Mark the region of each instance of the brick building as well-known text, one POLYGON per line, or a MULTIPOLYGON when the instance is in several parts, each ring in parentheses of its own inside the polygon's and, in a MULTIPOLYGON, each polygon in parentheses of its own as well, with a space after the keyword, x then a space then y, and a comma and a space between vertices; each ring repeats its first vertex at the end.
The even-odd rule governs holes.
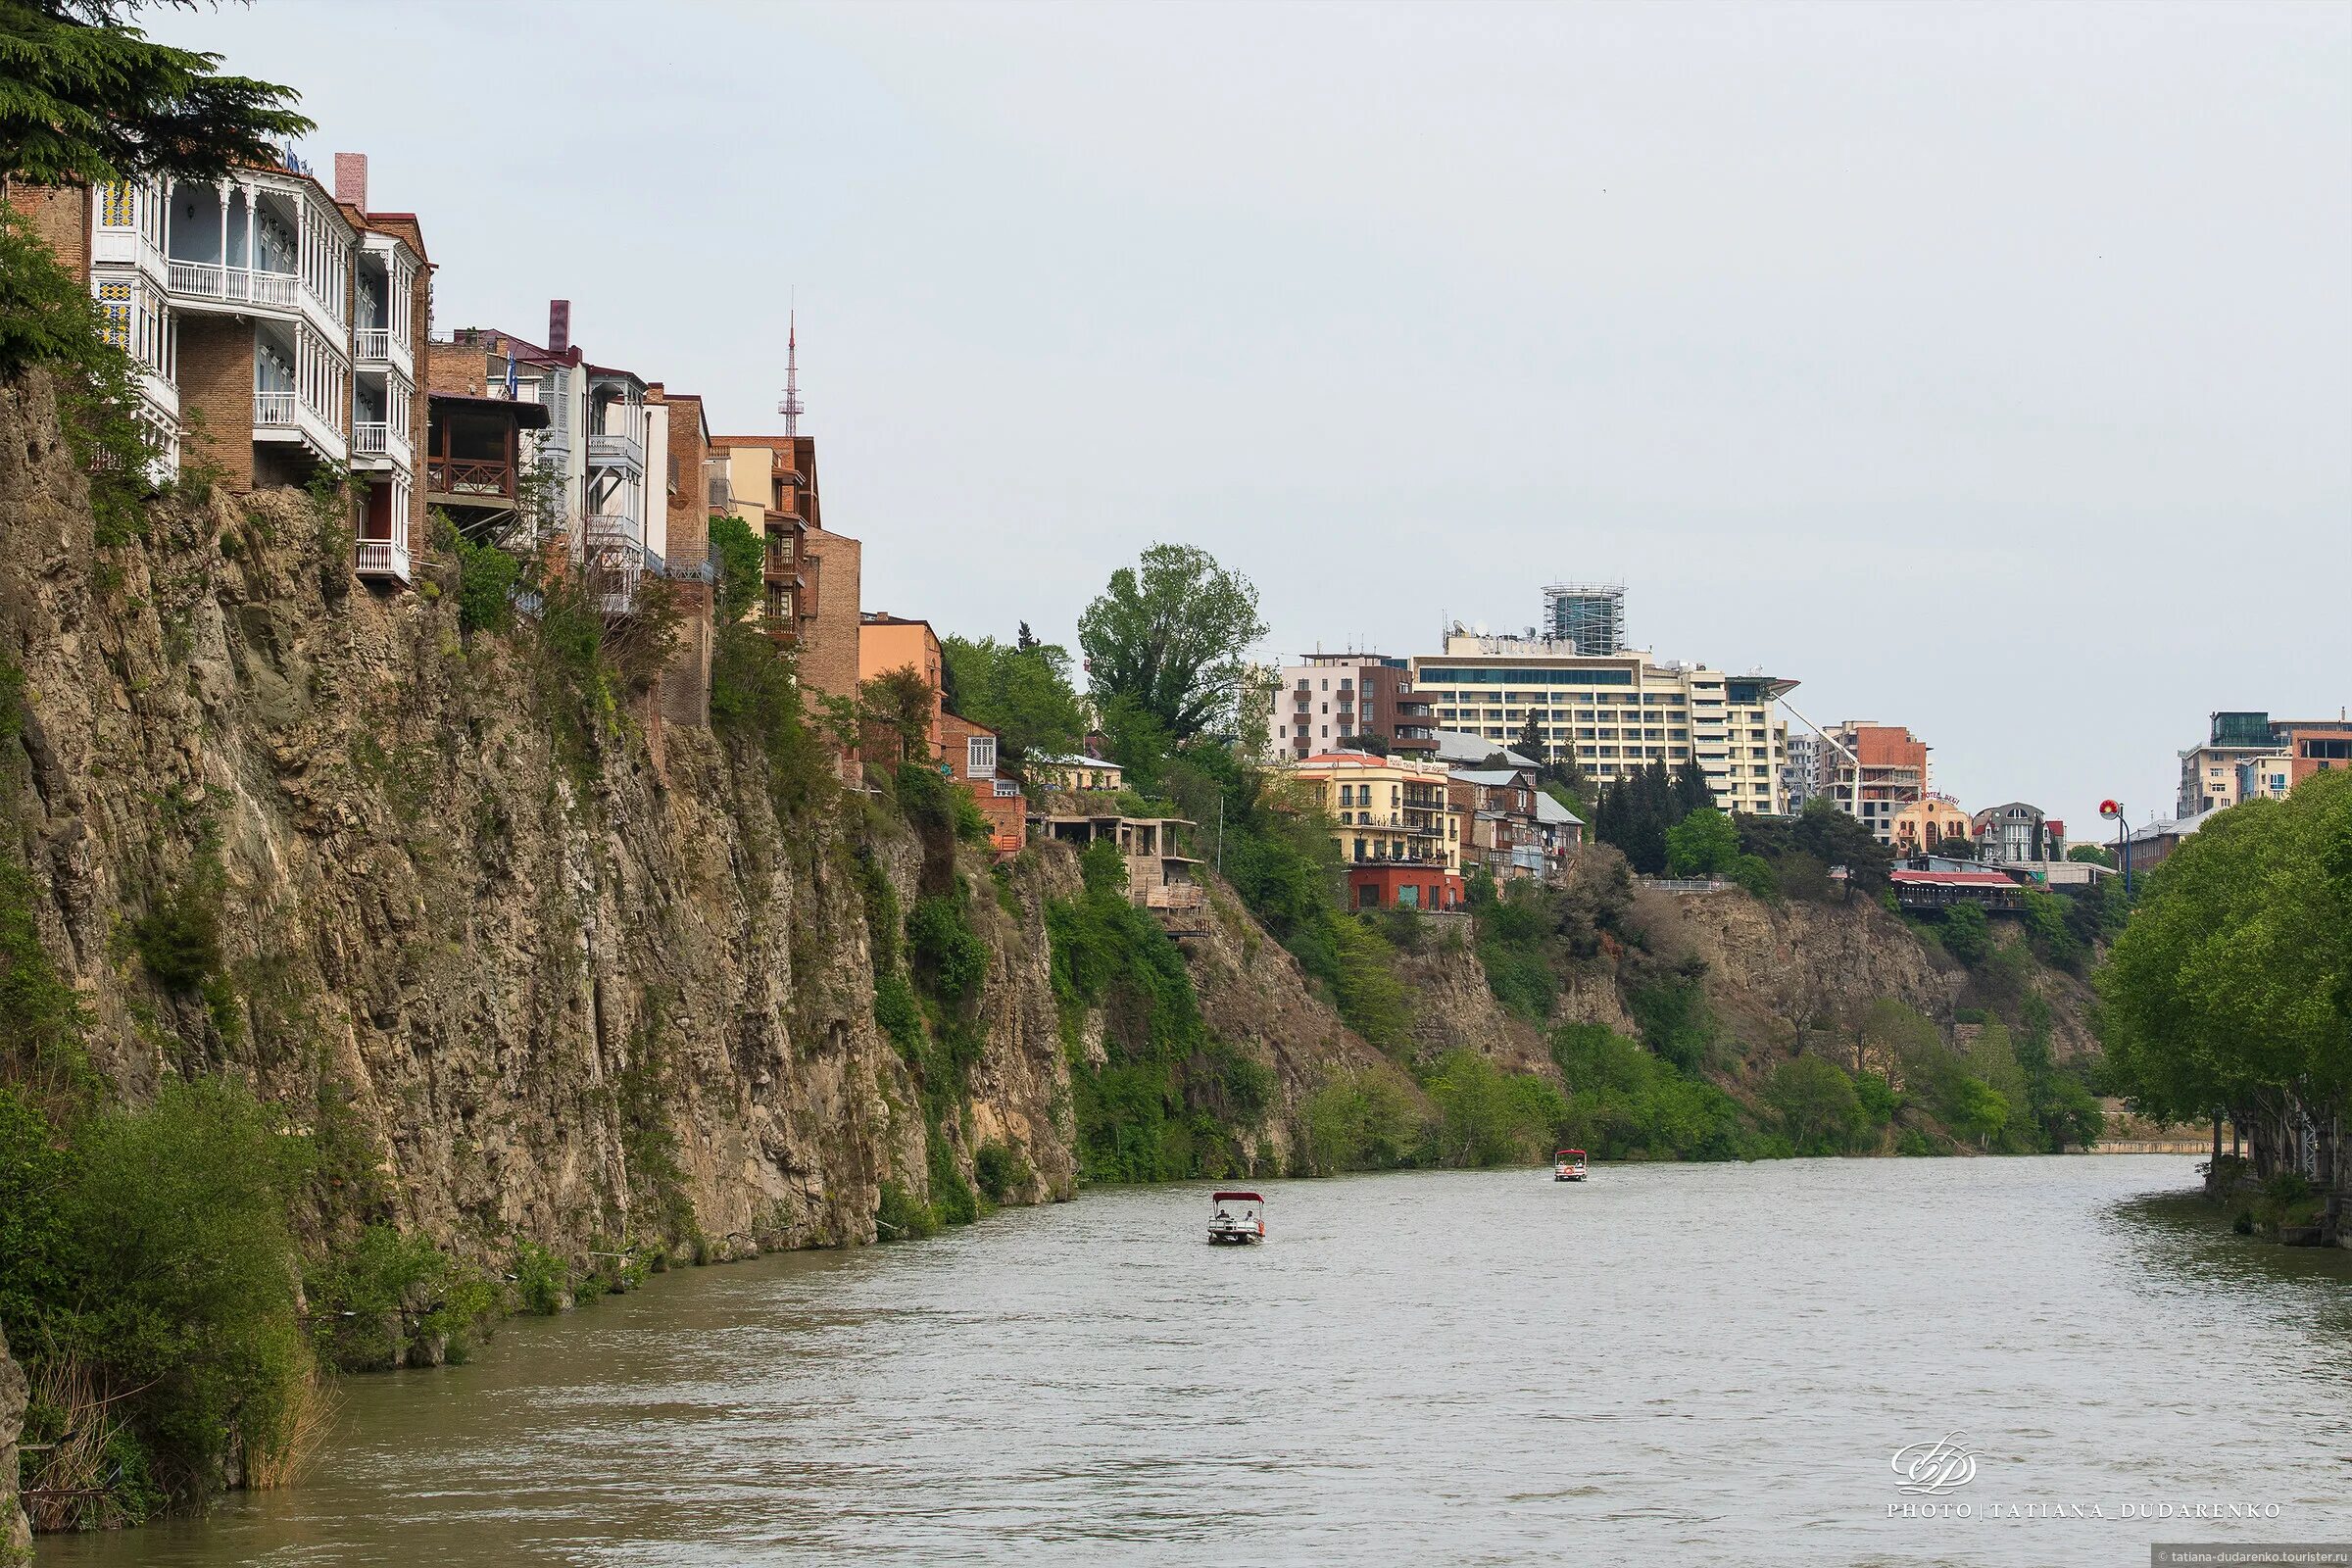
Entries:
POLYGON ((11 198, 98 302, 110 338, 136 363, 137 416, 155 435, 159 480, 201 458, 232 491, 305 482, 323 466, 347 466, 366 489, 355 507, 354 570, 368 580, 405 585, 425 516, 414 447, 427 415, 417 365, 430 311, 429 264, 416 216, 369 210, 365 156, 336 154, 332 193, 300 165, 238 168, 216 179, 162 179, 13 192, 11 198))
POLYGON ((712 458, 721 460, 730 493, 729 506, 761 537, 766 549, 766 598, 753 611, 772 636, 799 648, 798 675, 805 689, 817 696, 855 698, 859 675, 861 543, 824 528, 813 437, 795 435, 715 436, 711 443, 712 458))
POLYGON ((1026 844, 1027 802, 1019 785, 998 772, 998 732, 944 710, 938 717, 938 755, 941 770, 975 803, 990 824, 991 847, 1000 855, 1017 855, 1026 844))

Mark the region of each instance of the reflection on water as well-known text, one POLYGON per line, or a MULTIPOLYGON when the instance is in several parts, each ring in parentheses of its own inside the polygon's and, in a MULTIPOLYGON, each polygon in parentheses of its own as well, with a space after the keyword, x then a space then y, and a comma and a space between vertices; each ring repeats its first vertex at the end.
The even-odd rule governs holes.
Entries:
POLYGON ((1146 1562, 2145 1563, 2150 1540, 2305 1540, 2352 1537, 2352 1257, 2249 1244, 2175 1198, 2194 1183, 2188 1158, 2119 1157, 1602 1167, 1582 1187, 1536 1172, 1405 1174, 1272 1186, 1264 1248, 1207 1248, 1205 1187, 1091 1193, 1075 1205, 1005 1213, 937 1242, 685 1272, 568 1318, 513 1324, 469 1366, 350 1380, 335 1446, 301 1489, 233 1502, 203 1523, 42 1544, 42 1563, 296 1564, 1146 1562), (1957 1431, 1983 1454, 1963 1518, 1893 1518, 1892 1449, 1957 1431), (2275 1521, 2164 1523, 2118 1517, 2123 1507, 2276 1503, 2275 1521), (2107 1519, 2005 1516, 2073 1504, 2103 1507, 2107 1519))

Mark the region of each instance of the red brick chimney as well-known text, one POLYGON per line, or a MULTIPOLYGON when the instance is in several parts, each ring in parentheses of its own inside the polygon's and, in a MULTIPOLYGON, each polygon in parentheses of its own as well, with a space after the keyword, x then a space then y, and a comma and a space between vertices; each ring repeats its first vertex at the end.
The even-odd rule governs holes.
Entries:
POLYGON ((336 200, 365 212, 368 208, 368 156, 362 153, 337 152, 333 155, 334 169, 334 195, 336 200))
POLYGON ((563 355, 568 351, 570 304, 568 300, 557 299, 550 302, 547 347, 551 354, 563 355))

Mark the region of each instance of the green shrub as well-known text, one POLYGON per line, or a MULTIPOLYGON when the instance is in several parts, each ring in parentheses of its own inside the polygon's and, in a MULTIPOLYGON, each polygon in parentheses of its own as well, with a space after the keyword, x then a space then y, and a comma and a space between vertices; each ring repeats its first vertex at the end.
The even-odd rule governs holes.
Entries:
POLYGON ((512 1270, 514 1287, 521 1310, 535 1315, 552 1315, 562 1311, 570 1293, 570 1271, 567 1263, 548 1249, 534 1242, 523 1241, 517 1247, 512 1270))
POLYGON ((1543 1157, 1568 1115, 1568 1105, 1556 1087, 1539 1076, 1507 1074, 1489 1059, 1458 1049, 1438 1059, 1425 1086, 1437 1114, 1429 1132, 1433 1164, 1479 1167, 1533 1162, 1543 1157))
POLYGON ((942 1224, 950 1226, 969 1225, 979 1217, 978 1199, 957 1168, 954 1148, 934 1131, 928 1143, 927 1163, 932 1210, 942 1224))
POLYGON ((79 1119, 62 1144, 18 1102, 8 1112, 5 1158, 16 1168, 0 1187, 46 1187, 45 1216, 29 1228, 0 1228, 0 1244, 24 1249, 29 1256, 0 1256, 0 1279, 28 1283, 0 1298, 13 1319, 4 1325, 20 1352, 62 1358, 92 1376, 115 1422, 121 1513, 135 1517, 155 1496, 193 1501, 220 1487, 235 1454, 260 1465, 283 1450, 311 1376, 311 1357, 295 1311, 294 1250, 284 1213, 307 1152, 242 1088, 217 1079, 165 1084, 147 1108, 106 1106, 79 1119), (45 1147, 27 1159, 29 1140, 45 1147))
POLYGON ((1395 1168, 1412 1163, 1423 1138, 1422 1121, 1407 1089, 1393 1069, 1365 1068, 1336 1073, 1308 1098, 1300 1109, 1300 1174, 1324 1175, 1347 1170, 1395 1168))
POLYGON ((962 789, 951 786, 950 791, 954 828, 956 838, 963 843, 984 846, 990 842, 993 830, 989 821, 969 793, 962 789))
POLYGON ((490 543, 472 541, 451 528, 444 530, 461 569, 457 596, 461 632, 469 635, 475 632, 506 633, 514 626, 514 598, 523 580, 524 566, 513 554, 490 543))
POLYGON ((917 982, 944 1004, 959 1009, 977 999, 987 977, 989 951, 972 930, 958 888, 957 897, 938 896, 919 899, 906 917, 906 937, 917 982))
POLYGON ((1765 1087, 1764 1098, 1779 1118, 1783 1132, 1797 1154, 1831 1154, 1844 1152, 1866 1125, 1867 1115, 1852 1079, 1836 1064, 1818 1056, 1797 1056, 1777 1065, 1765 1087))
POLYGON ((220 911, 217 894, 203 882, 191 882, 157 904, 131 926, 131 942, 148 971, 165 990, 183 995, 196 993, 207 979, 220 972, 223 962, 220 941, 220 911))
POLYGON ((1991 947, 1988 918, 1982 907, 1974 904, 1956 904, 1945 907, 1940 914, 1940 923, 1936 934, 1947 952, 1964 965, 1973 968, 1982 963, 1991 947))
POLYGON ((1752 1157, 1764 1152, 1739 1104, 1713 1085, 1690 1075, 1634 1042, 1600 1025, 1576 1024, 1553 1030, 1550 1052, 1569 1087, 1568 1111, 1561 1128, 1561 1140, 1603 1158, 1676 1158, 1708 1160, 1752 1157))
POLYGON ((877 1239, 886 1242, 923 1239, 935 1234, 940 1225, 929 1205, 915 1200, 897 1181, 885 1179, 880 1185, 876 1221, 877 1239))
POLYGON ((1628 1007, 1640 1029, 1642 1041, 1659 1056, 1685 1072, 1695 1071, 1710 1055, 1715 1028, 1698 978, 1678 972, 1632 991, 1628 1007))
POLYGON ((1026 1189, 1035 1177, 1026 1159, 1002 1141, 991 1140, 980 1145, 974 1155, 974 1176, 981 1192, 992 1204, 1002 1204, 1014 1189, 1026 1189))

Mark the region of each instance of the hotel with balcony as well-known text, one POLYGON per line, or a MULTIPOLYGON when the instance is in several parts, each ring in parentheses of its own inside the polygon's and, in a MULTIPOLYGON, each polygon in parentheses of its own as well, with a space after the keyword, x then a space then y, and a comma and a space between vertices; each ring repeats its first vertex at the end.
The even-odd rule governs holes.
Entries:
POLYGON ((1448 771, 1441 762, 1352 751, 1332 751, 1287 760, 1286 775, 1303 785, 1333 821, 1333 840, 1348 867, 1350 907, 1380 907, 1401 902, 1447 909, 1459 905, 1464 889, 1461 873, 1466 837, 1465 820, 1450 799, 1448 771))
POLYGON ((1782 770, 1788 753, 1787 723, 1774 707, 1797 682, 1760 674, 1737 675, 1629 650, 1607 656, 1583 656, 1571 640, 1475 634, 1456 628, 1446 637, 1445 654, 1411 661, 1411 687, 1433 707, 1438 730, 1479 737, 1501 749, 1515 746, 1532 711, 1550 760, 1573 756, 1588 777, 1604 784, 1659 762, 1671 771, 1693 760, 1708 779, 1719 809, 1782 815, 1788 808, 1782 770))
POLYGON ((423 413, 415 368, 416 334, 427 308, 427 263, 414 216, 367 211, 365 157, 338 153, 333 196, 301 166, 240 168, 218 179, 161 179, 32 193, 36 223, 68 264, 85 275, 114 340, 136 362, 140 418, 156 435, 158 480, 200 456, 234 489, 304 483, 322 466, 347 466, 367 484, 353 565, 365 577, 399 583, 408 580, 410 540, 422 519, 411 444, 423 413))

